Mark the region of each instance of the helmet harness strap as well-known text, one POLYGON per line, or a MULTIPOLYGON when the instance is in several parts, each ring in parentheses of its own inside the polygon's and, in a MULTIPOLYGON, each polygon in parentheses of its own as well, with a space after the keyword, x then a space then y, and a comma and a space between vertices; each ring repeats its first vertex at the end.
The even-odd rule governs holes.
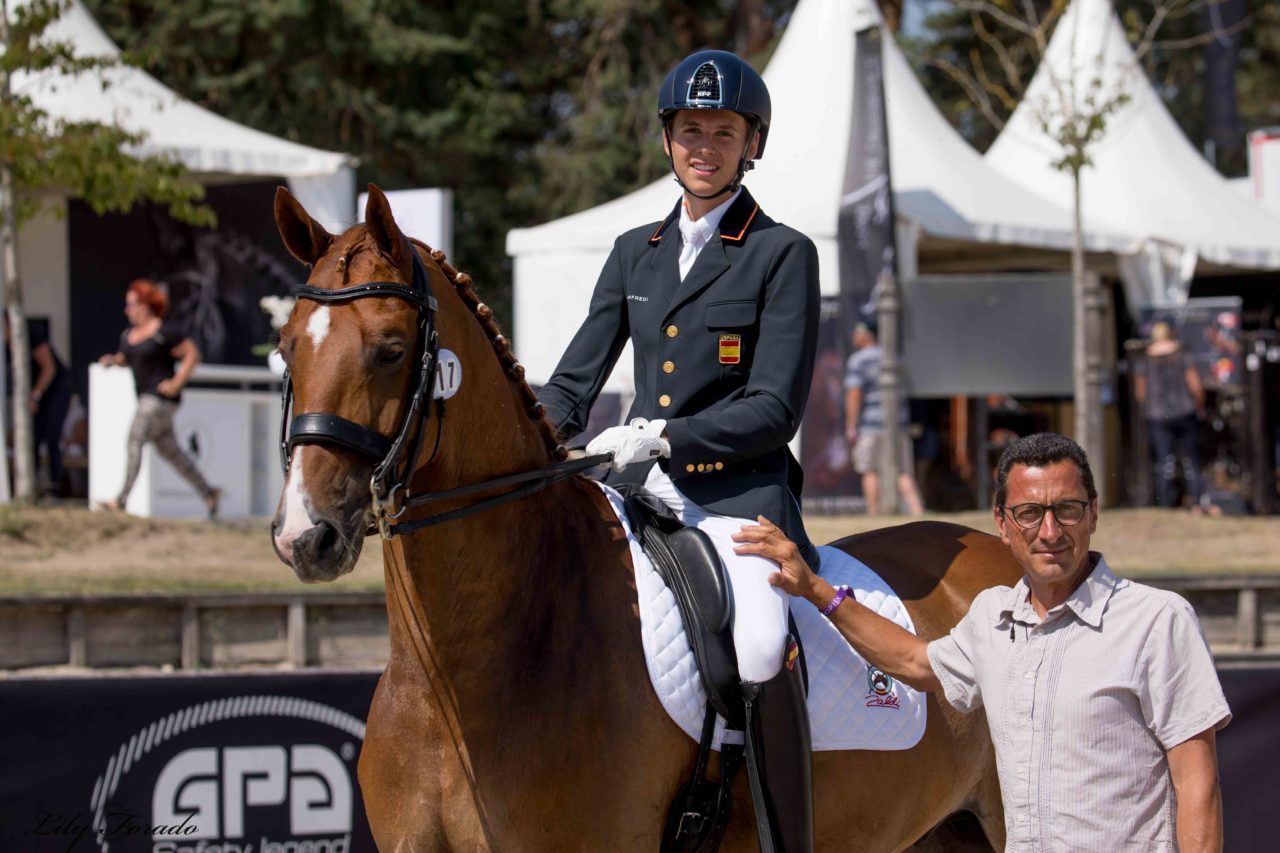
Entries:
POLYGON ((711 200, 724 194, 736 192, 740 187, 746 172, 754 169, 754 162, 745 156, 750 149, 752 144, 759 135, 759 122, 751 122, 752 132, 743 150, 743 155, 739 162, 736 177, 728 184, 720 190, 714 193, 704 195, 693 192, 683 181, 676 170, 672 152, 672 142, 670 132, 671 119, 663 122, 663 131, 667 145, 668 161, 676 181, 683 191, 696 198, 703 200, 711 200))

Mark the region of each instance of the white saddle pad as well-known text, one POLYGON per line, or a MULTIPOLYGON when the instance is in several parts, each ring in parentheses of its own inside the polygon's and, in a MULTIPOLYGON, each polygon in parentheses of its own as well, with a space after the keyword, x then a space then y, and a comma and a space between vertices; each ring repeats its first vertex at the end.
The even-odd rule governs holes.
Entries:
MULTIPOLYGON (((823 615, 805 600, 792 600, 792 611, 800 633, 809 673, 808 705, 814 750, 895 750, 913 747, 924 736, 926 708, 923 695, 867 665, 823 615)), ((651 681, 662 704, 675 723, 692 738, 698 741, 707 700, 674 596, 656 571, 630 528, 621 497, 611 487, 600 484, 626 530, 635 569, 644 650, 651 681)), ((914 627, 902 602, 879 576, 858 560, 837 549, 823 545, 821 575, 835 585, 850 585, 856 600, 915 634, 914 627)), ((714 747, 718 749, 724 737, 724 719, 717 719, 714 747)), ((742 740, 738 733, 731 733, 730 742, 742 740)))

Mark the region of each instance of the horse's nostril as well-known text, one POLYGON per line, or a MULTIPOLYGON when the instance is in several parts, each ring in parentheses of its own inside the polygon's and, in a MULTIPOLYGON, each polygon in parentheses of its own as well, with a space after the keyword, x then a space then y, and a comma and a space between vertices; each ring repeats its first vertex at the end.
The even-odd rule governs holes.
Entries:
POLYGON ((317 551, 321 554, 327 554, 331 552, 339 545, 340 541, 336 528, 330 523, 326 521, 321 521, 316 527, 321 531, 319 539, 317 543, 317 551))
POLYGON ((300 555, 306 562, 327 561, 332 559, 340 540, 338 532, 333 524, 325 520, 321 520, 298 536, 294 543, 293 550, 295 555, 300 555))

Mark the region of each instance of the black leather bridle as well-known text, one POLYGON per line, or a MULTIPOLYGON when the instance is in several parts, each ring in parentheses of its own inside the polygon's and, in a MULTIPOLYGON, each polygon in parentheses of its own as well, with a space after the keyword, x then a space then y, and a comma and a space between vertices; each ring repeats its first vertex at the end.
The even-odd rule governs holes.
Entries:
MULTIPOLYGON (((365 283, 337 289, 322 289, 305 283, 294 290, 297 297, 327 304, 368 297, 398 298, 412 303, 418 310, 417 352, 420 369, 396 436, 390 439, 365 426, 331 413, 310 413, 292 416, 293 388, 288 369, 283 376, 280 450, 282 469, 287 479, 291 452, 297 444, 328 444, 350 449, 377 463, 369 482, 375 527, 384 539, 451 520, 536 493, 552 483, 568 479, 584 470, 610 461, 611 455, 599 455, 564 461, 533 471, 510 475, 443 491, 411 495, 408 487, 415 470, 414 463, 422 449, 426 423, 430 414, 440 349, 436 318, 439 309, 419 253, 413 251, 412 284, 388 281, 365 283), (510 491, 453 510, 405 522, 396 522, 408 508, 460 498, 515 485, 510 491), (403 494, 398 511, 393 509, 398 494, 403 494)), ((436 438, 431 459, 438 453, 444 430, 445 399, 434 399, 437 412, 436 438)))

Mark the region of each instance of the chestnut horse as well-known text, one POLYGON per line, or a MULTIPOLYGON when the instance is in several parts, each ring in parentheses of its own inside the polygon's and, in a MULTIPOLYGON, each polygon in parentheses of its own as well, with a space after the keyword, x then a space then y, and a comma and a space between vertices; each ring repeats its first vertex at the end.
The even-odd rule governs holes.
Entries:
MULTIPOLYGON (((668 806, 693 767, 697 745, 666 715, 651 687, 642 650, 634 574, 625 534, 596 483, 571 476, 531 495, 383 541, 391 656, 373 698, 359 771, 369 821, 380 849, 387 851, 656 851, 668 806)), ((276 193, 275 218, 288 251, 313 270, 280 340, 293 385, 293 414, 336 418, 381 435, 384 446, 364 453, 334 438, 298 443, 286 452, 287 480, 272 527, 281 558, 306 582, 329 581, 353 569, 367 531, 397 497, 370 500, 379 457, 407 420, 420 419, 424 437, 405 466, 409 494, 445 491, 554 465, 565 456, 489 311, 443 256, 403 236, 382 193, 371 185, 365 223, 331 236, 283 188, 276 193), (387 292, 388 283, 415 288, 415 267, 439 306, 428 329, 461 365, 461 382, 446 406, 408 412, 418 381, 426 302, 387 292), (380 282, 330 301, 321 292, 380 282)), ((973 811, 996 850, 1004 848, 1004 825, 993 752, 982 713, 963 716, 931 695, 926 732, 918 746, 904 751, 818 752, 814 758, 817 849, 904 850, 957 809, 973 811)), ((927 522, 855 536, 835 543, 874 568, 904 599, 919 634, 932 639, 950 631, 982 588, 1015 582, 1019 571, 998 539, 955 525, 927 522)), ((742 773, 723 850, 757 850, 749 787, 742 773)), ((450 494, 432 512, 460 510, 477 499, 450 494)), ((400 524, 424 514, 401 500, 400 524)))

